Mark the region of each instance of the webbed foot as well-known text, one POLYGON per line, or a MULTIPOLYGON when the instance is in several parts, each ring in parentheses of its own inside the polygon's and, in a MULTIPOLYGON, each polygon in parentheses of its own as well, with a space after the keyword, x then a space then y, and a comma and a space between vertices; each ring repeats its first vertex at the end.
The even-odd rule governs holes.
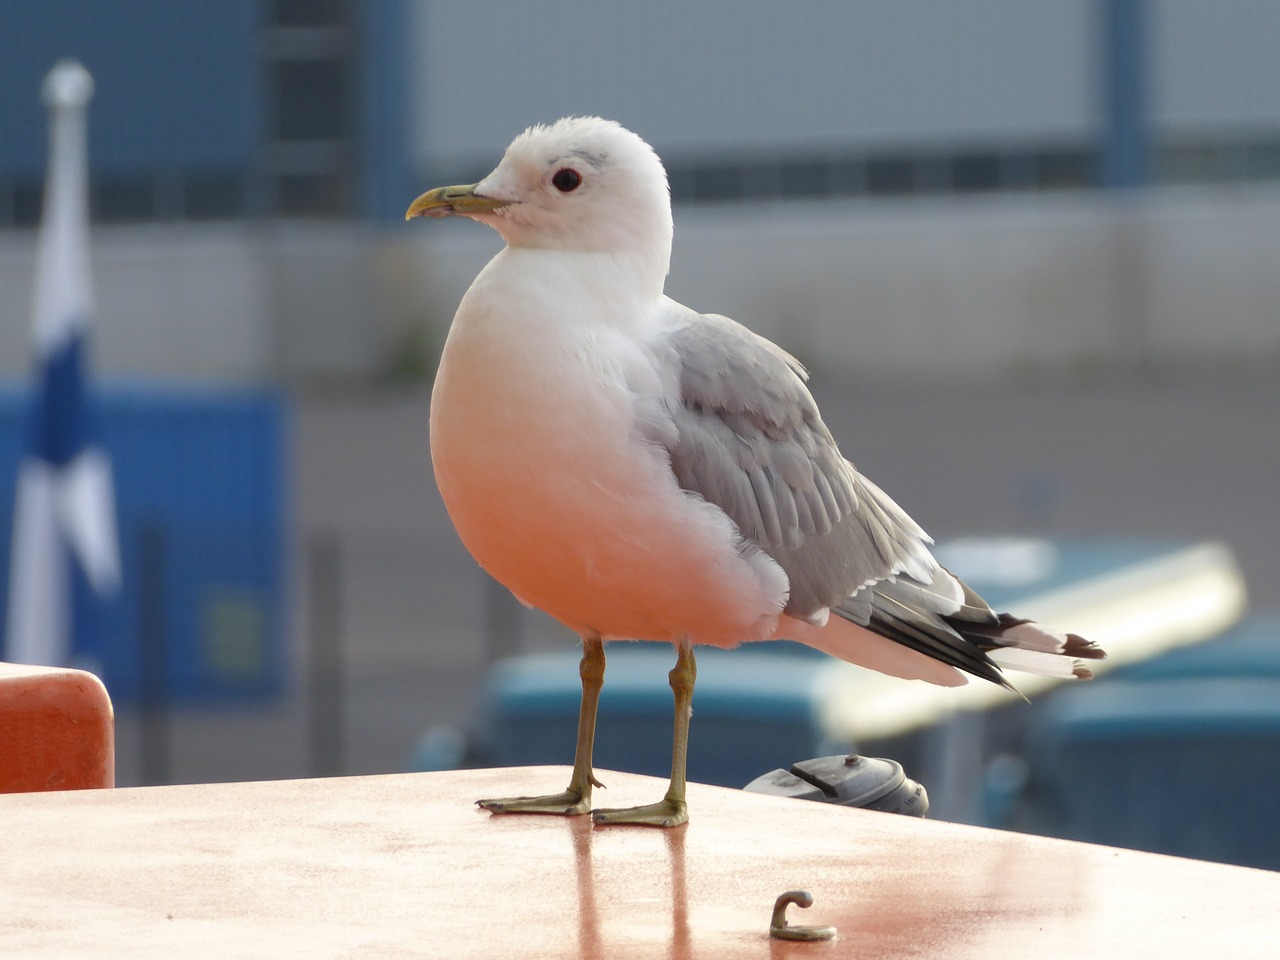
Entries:
POLYGON ((652 826, 664 828, 675 827, 688 821, 687 805, 684 800, 667 797, 657 803, 629 808, 605 808, 593 810, 592 815, 594 823, 608 825, 620 824, 652 826))

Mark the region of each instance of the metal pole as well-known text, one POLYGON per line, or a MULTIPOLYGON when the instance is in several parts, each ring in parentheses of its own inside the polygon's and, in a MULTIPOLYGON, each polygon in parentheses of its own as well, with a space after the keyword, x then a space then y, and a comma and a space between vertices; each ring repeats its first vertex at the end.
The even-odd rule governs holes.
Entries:
POLYGON ((362 100, 359 111, 362 121, 360 134, 362 161, 359 173, 361 190, 360 209, 364 214, 381 222, 402 225, 405 199, 411 192, 408 159, 412 152, 408 140, 410 107, 407 91, 412 90, 415 79, 409 75, 412 62, 408 28, 414 13, 407 0, 381 0, 358 5, 358 31, 365 68, 362 100))
POLYGON ((168 784, 171 778, 171 735, 168 698, 168 678, 167 557, 168 547, 166 534, 161 521, 152 519, 144 523, 139 529, 139 640, 141 703, 141 778, 144 785, 168 784))
POLYGON ((336 534, 325 532, 312 537, 307 548, 309 628, 311 642, 309 673, 309 742, 311 775, 318 777, 342 775, 344 768, 344 720, 343 684, 344 662, 342 646, 343 624, 342 588, 343 580, 341 547, 336 534))
POLYGON ((1146 27, 1147 16, 1145 0, 1101 0, 1104 122, 1099 157, 1099 183, 1101 187, 1117 189, 1141 186, 1150 181, 1150 141, 1147 112, 1146 27))

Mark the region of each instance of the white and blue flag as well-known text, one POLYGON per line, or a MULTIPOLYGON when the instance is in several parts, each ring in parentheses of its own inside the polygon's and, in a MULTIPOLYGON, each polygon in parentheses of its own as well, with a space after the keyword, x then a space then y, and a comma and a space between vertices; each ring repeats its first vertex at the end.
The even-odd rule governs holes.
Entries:
POLYGON ((26 456, 18 467, 4 659, 30 664, 65 665, 84 655, 96 654, 96 643, 74 634, 94 619, 76 611, 77 567, 95 597, 106 597, 120 589, 120 565, 110 464, 92 429, 86 381, 87 334, 94 307, 89 262, 86 108, 93 91, 92 78, 80 64, 65 60, 56 65, 45 80, 42 94, 50 114, 50 155, 36 266, 33 310, 36 375, 26 456))

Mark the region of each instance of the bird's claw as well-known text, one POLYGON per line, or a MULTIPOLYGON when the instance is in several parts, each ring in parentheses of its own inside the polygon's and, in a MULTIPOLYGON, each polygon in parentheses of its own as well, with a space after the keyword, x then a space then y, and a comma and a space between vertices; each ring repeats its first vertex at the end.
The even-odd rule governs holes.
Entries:
POLYGON ((542 814, 568 816, 583 815, 591 812, 591 800, 589 791, 567 790, 558 794, 530 797, 517 797, 477 800, 476 805, 494 814, 511 813, 542 814))

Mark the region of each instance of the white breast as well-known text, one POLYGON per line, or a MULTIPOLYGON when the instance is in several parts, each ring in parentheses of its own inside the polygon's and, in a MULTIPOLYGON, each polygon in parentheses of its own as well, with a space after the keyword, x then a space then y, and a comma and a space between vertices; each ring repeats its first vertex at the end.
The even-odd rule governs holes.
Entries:
POLYGON ((576 302, 543 275, 534 283, 526 270, 511 269, 511 251, 504 251, 478 278, 459 309, 447 341, 432 396, 431 450, 438 487, 461 539, 480 564, 519 597, 578 631, 608 637, 731 644, 770 635, 786 597, 786 577, 771 561, 743 560, 737 549, 735 527, 720 510, 678 489, 663 452, 642 440, 634 425, 634 390, 662 390, 651 351, 641 342, 645 316, 620 317, 614 310, 605 324, 587 296, 576 302))

